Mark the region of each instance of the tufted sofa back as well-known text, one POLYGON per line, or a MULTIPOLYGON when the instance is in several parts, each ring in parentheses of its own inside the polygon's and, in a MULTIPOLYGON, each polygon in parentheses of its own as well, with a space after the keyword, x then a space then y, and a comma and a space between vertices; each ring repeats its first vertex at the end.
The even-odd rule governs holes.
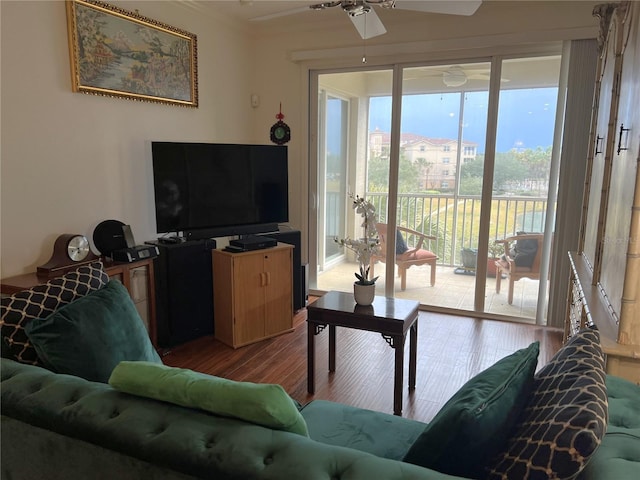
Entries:
POLYGON ((117 392, 108 385, 91 382, 72 376, 56 374, 36 366, 20 364, 3 358, 1 371, 2 419, 2 478, 32 478, 46 473, 46 478, 142 478, 139 472, 144 471, 144 478, 165 479, 179 478, 323 480, 417 479, 434 480, 453 478, 424 468, 378 457, 351 449, 327 445, 296 435, 157 401, 117 392))

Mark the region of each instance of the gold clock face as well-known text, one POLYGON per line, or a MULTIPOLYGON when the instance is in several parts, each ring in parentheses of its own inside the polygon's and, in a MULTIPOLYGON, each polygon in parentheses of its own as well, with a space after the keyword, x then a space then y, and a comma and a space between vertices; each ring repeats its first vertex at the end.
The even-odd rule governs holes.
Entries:
POLYGON ((67 244, 67 253, 69 258, 73 261, 81 261, 85 259, 88 255, 90 251, 89 243, 86 237, 82 235, 76 235, 69 240, 67 244))

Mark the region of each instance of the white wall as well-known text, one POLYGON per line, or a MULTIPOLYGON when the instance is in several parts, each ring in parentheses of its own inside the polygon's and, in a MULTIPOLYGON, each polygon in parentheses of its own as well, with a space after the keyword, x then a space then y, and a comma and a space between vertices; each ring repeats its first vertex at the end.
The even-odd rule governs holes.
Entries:
POLYGON ((229 24, 199 15, 170 2, 119 2, 113 4, 196 34, 198 38, 200 107, 196 109, 73 93, 71 87, 65 6, 62 1, 22 2, 1 1, 2 48, 1 239, 1 275, 5 277, 31 271, 48 260, 55 239, 61 233, 83 233, 91 239, 95 225, 106 219, 117 219, 131 225, 138 244, 156 237, 153 199, 150 142, 154 140, 252 142, 252 116, 249 97, 254 75, 251 38, 229 24))
MULTIPOLYGON (((152 184, 150 142, 156 140, 269 143, 269 128, 276 120, 280 102, 293 136, 289 144, 291 225, 305 232, 307 223, 308 101, 308 70, 313 67, 360 66, 362 43, 346 16, 336 15, 329 21, 307 26, 285 18, 245 30, 219 16, 210 16, 187 6, 190 2, 150 1, 108 2, 198 35, 200 108, 194 109, 72 93, 71 88, 65 7, 63 1, 1 1, 1 109, 0 276, 5 277, 31 271, 48 260, 54 240, 61 233, 82 233, 91 238, 94 227, 104 219, 117 219, 131 225, 138 243, 156 237, 152 184), (252 92, 260 95, 261 107, 252 108, 249 99, 252 92), (292 62, 293 57, 312 59, 292 62)), ((474 17, 437 16, 424 23, 411 13, 400 12, 406 25, 368 42, 369 63, 397 61, 399 51, 414 58, 428 58, 443 49, 469 49, 475 46, 493 47, 511 42, 544 41, 572 38, 585 27, 596 31, 597 21, 590 15, 594 2, 497 2, 486 2, 474 17)))

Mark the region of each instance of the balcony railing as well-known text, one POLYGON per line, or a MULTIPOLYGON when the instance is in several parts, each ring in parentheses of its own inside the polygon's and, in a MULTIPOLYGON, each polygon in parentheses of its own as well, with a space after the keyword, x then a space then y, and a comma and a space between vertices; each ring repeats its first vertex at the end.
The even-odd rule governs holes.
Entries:
MULTIPOLYGON (((477 248, 480 216, 481 198, 477 195, 470 195, 401 194, 398 198, 398 224, 437 237, 436 241, 428 247, 439 255, 439 264, 451 266, 461 265, 461 249, 466 248, 477 248)), ((547 202, 546 197, 517 196, 493 196, 491 203, 491 214, 489 240, 490 247, 495 240, 514 235, 517 231, 536 232, 544 231, 547 202)), ((376 207, 381 222, 386 222, 388 195, 384 193, 368 192, 367 197, 376 207)), ((408 239, 410 247, 413 239, 408 239)))

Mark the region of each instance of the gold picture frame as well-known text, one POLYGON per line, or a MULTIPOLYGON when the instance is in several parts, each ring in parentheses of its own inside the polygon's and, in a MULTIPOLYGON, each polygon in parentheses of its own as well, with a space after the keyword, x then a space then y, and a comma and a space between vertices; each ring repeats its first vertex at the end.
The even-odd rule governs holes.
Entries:
POLYGON ((82 93, 193 107, 198 107, 197 56, 197 39, 196 35, 148 18, 96 0, 67 0, 66 5, 73 91, 82 93))

